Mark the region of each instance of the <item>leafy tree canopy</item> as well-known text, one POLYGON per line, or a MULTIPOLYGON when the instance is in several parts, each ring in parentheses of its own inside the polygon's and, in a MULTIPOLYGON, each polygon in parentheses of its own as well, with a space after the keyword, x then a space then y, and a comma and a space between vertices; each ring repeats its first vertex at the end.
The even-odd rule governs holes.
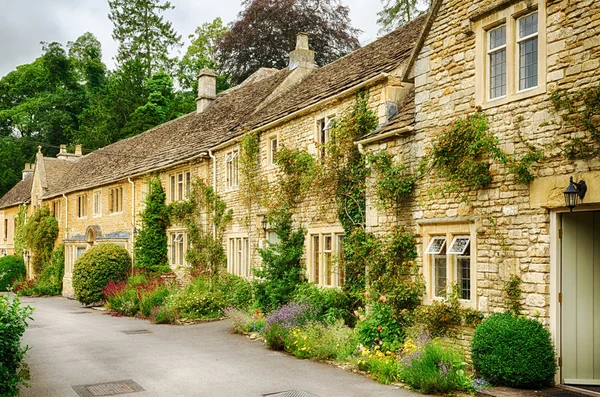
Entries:
POLYGON ((419 16, 422 12, 419 8, 423 9, 429 7, 431 0, 382 0, 384 8, 378 14, 378 23, 381 27, 381 32, 388 32, 396 28, 409 22, 419 16))
POLYGON ((348 7, 342 6, 339 0, 244 0, 243 5, 245 9, 241 11, 229 32, 219 39, 217 44, 220 63, 226 72, 231 75, 232 83, 240 83, 261 67, 282 68, 287 66, 289 52, 294 49, 298 32, 303 32, 309 35, 312 49, 316 52, 316 64, 321 66, 333 61, 357 48, 359 44, 357 36, 360 31, 351 26, 348 7))

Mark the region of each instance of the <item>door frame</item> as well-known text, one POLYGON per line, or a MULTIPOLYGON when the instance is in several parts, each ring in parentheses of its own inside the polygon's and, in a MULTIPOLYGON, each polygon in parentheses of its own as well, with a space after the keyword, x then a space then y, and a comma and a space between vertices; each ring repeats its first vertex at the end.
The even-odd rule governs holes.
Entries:
MULTIPOLYGON (((562 336, 562 309, 559 300, 559 293, 562 292, 562 258, 561 239, 559 234, 562 224, 562 214, 569 213, 568 209, 565 208, 561 209, 553 209, 549 211, 550 221, 550 287, 549 291, 550 295, 549 310, 549 328, 558 358, 562 357, 562 348, 561 344, 562 336)), ((600 211, 600 205, 592 205, 576 207, 572 212, 591 212, 600 211)), ((555 376, 555 384, 564 384, 562 366, 559 366, 555 376)))

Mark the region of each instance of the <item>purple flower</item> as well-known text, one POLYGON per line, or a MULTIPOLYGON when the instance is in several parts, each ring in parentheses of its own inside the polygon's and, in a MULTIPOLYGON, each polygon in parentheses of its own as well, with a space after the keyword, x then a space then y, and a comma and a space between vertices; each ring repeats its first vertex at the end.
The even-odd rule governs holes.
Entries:
POLYGON ((266 331, 268 331, 270 327, 275 325, 282 328, 287 329, 303 326, 316 317, 316 311, 312 305, 305 303, 300 304, 292 302, 283 306, 268 316, 266 320, 266 331))

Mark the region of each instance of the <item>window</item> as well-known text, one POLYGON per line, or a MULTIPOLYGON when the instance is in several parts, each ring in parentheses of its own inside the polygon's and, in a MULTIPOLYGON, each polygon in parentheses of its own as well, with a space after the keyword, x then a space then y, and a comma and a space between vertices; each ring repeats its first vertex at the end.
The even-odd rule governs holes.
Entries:
POLYGON ((4 240, 7 240, 8 238, 8 219, 4 219, 4 240))
POLYGON ((101 190, 97 191, 94 191, 93 196, 93 216, 96 217, 101 216, 102 212, 102 194, 101 190))
POLYGON ((535 1, 533 5, 525 2, 517 3, 496 12, 471 18, 476 34, 476 89, 475 94, 476 104, 484 107, 495 106, 546 92, 545 70, 546 66, 546 29, 545 25, 546 17, 546 8, 545 4, 538 9, 535 1))
POLYGON ((171 202, 180 201, 186 200, 191 190, 191 172, 189 171, 174 174, 170 176, 170 198, 171 202))
POLYGON ((308 275, 309 281, 326 286, 341 286, 344 282, 344 270, 342 265, 343 257, 343 233, 329 232, 324 233, 310 233, 309 236, 308 275))
POLYGON ((175 232, 170 234, 170 254, 169 256, 171 268, 175 269, 178 268, 189 265, 186 259, 187 252, 190 247, 190 242, 187 233, 183 232, 175 232))
POLYGON ((275 165, 276 163, 276 154, 278 150, 278 138, 279 137, 275 136, 274 137, 270 137, 268 140, 268 164, 271 165, 275 165))
POLYGON ((123 211, 123 189, 120 185, 119 187, 111 188, 109 194, 109 213, 118 213, 123 211))
POLYGON ((77 196, 77 213, 79 218, 87 217, 87 195, 81 195, 77 196))
POLYGON ((239 276, 247 278, 251 276, 249 239, 246 237, 232 237, 228 239, 228 272, 239 276))
POLYGON ((329 141, 331 137, 331 129, 335 121, 335 116, 329 116, 324 118, 317 120, 317 139, 318 145, 320 149, 320 154, 321 158, 325 157, 326 151, 326 145, 329 141))
POLYGON ((470 233, 470 225, 450 225, 443 227, 435 227, 425 231, 425 239, 427 243, 424 261, 429 270, 426 279, 428 283, 428 295, 433 298, 445 298, 450 286, 457 284, 461 299, 468 301, 472 299, 472 292, 474 288, 474 281, 471 270, 471 239, 470 233), (444 234, 436 235, 431 235, 438 232, 444 234))
POLYGON ((227 153, 225 161, 226 167, 226 183, 228 188, 233 188, 238 186, 239 173, 238 172, 238 151, 237 149, 227 153))
POLYGON ((61 213, 61 204, 59 200, 56 200, 52 202, 52 212, 53 216, 57 219, 60 219, 61 213))

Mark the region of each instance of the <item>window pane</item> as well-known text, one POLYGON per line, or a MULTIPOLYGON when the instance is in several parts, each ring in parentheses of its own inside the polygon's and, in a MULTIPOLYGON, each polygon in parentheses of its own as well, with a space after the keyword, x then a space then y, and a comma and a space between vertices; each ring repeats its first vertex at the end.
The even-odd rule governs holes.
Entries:
POLYGON ((492 53, 489 55, 490 61, 490 74, 489 72, 490 80, 490 98, 495 98, 500 97, 506 95, 506 49, 502 49, 492 53))
POLYGON ((187 199, 187 195, 188 197, 191 190, 191 174, 192 173, 188 172, 186 174, 186 187, 185 191, 186 193, 186 197, 187 199))
POLYGON ((429 244, 427 249, 424 254, 440 254, 445 245, 445 237, 433 237, 429 244))
POLYGON ((434 261, 435 265, 435 296, 440 297, 445 297, 446 295, 447 278, 446 271, 446 256, 438 256, 440 257, 435 257, 434 261))
POLYGON ((457 281, 460 291, 461 299, 469 300, 471 297, 471 290, 470 283, 471 285, 470 268, 470 257, 457 257, 457 281))
POLYGON ((184 260, 184 248, 183 235, 181 235, 181 239, 177 242, 178 252, 178 260, 177 264, 180 266, 183 266, 184 260))
POLYGON ((318 235, 314 235, 312 239, 312 251, 313 255, 312 266, 312 271, 313 281, 317 283, 319 283, 319 255, 320 257, 319 246, 320 238, 318 235))
POLYGON ((250 267, 249 262, 250 257, 249 240, 248 238, 244 238, 244 259, 245 275, 246 277, 250 277, 250 267))
POLYGON ((456 254, 461 255, 465 254, 466 251, 470 241, 470 237, 462 237, 458 236, 453 239, 453 240, 448 250, 447 251, 448 254, 456 254))
POLYGON ((339 286, 343 285, 345 281, 344 260, 343 241, 343 235, 337 235, 338 244, 337 248, 338 264, 338 284, 339 286))
POLYGON ((536 36, 534 38, 524 41, 519 44, 520 54, 520 70, 519 89, 521 90, 537 86, 538 54, 538 40, 536 36))
POLYGON ((502 46, 506 44, 506 26, 504 25, 489 31, 489 51, 494 49, 502 46))
POLYGON ((332 259, 332 236, 327 234, 324 238, 324 257, 325 281, 325 285, 333 285, 332 259))
POLYGON ((519 19, 519 38, 521 38, 537 33, 538 29, 538 16, 537 12, 527 16, 523 18, 519 19))
POLYGON ((175 265, 176 263, 176 241, 175 243, 176 236, 177 235, 173 234, 171 236, 171 264, 175 265))
POLYGON ((170 199, 171 201, 175 201, 176 200, 175 193, 175 177, 174 175, 170 177, 170 199))

